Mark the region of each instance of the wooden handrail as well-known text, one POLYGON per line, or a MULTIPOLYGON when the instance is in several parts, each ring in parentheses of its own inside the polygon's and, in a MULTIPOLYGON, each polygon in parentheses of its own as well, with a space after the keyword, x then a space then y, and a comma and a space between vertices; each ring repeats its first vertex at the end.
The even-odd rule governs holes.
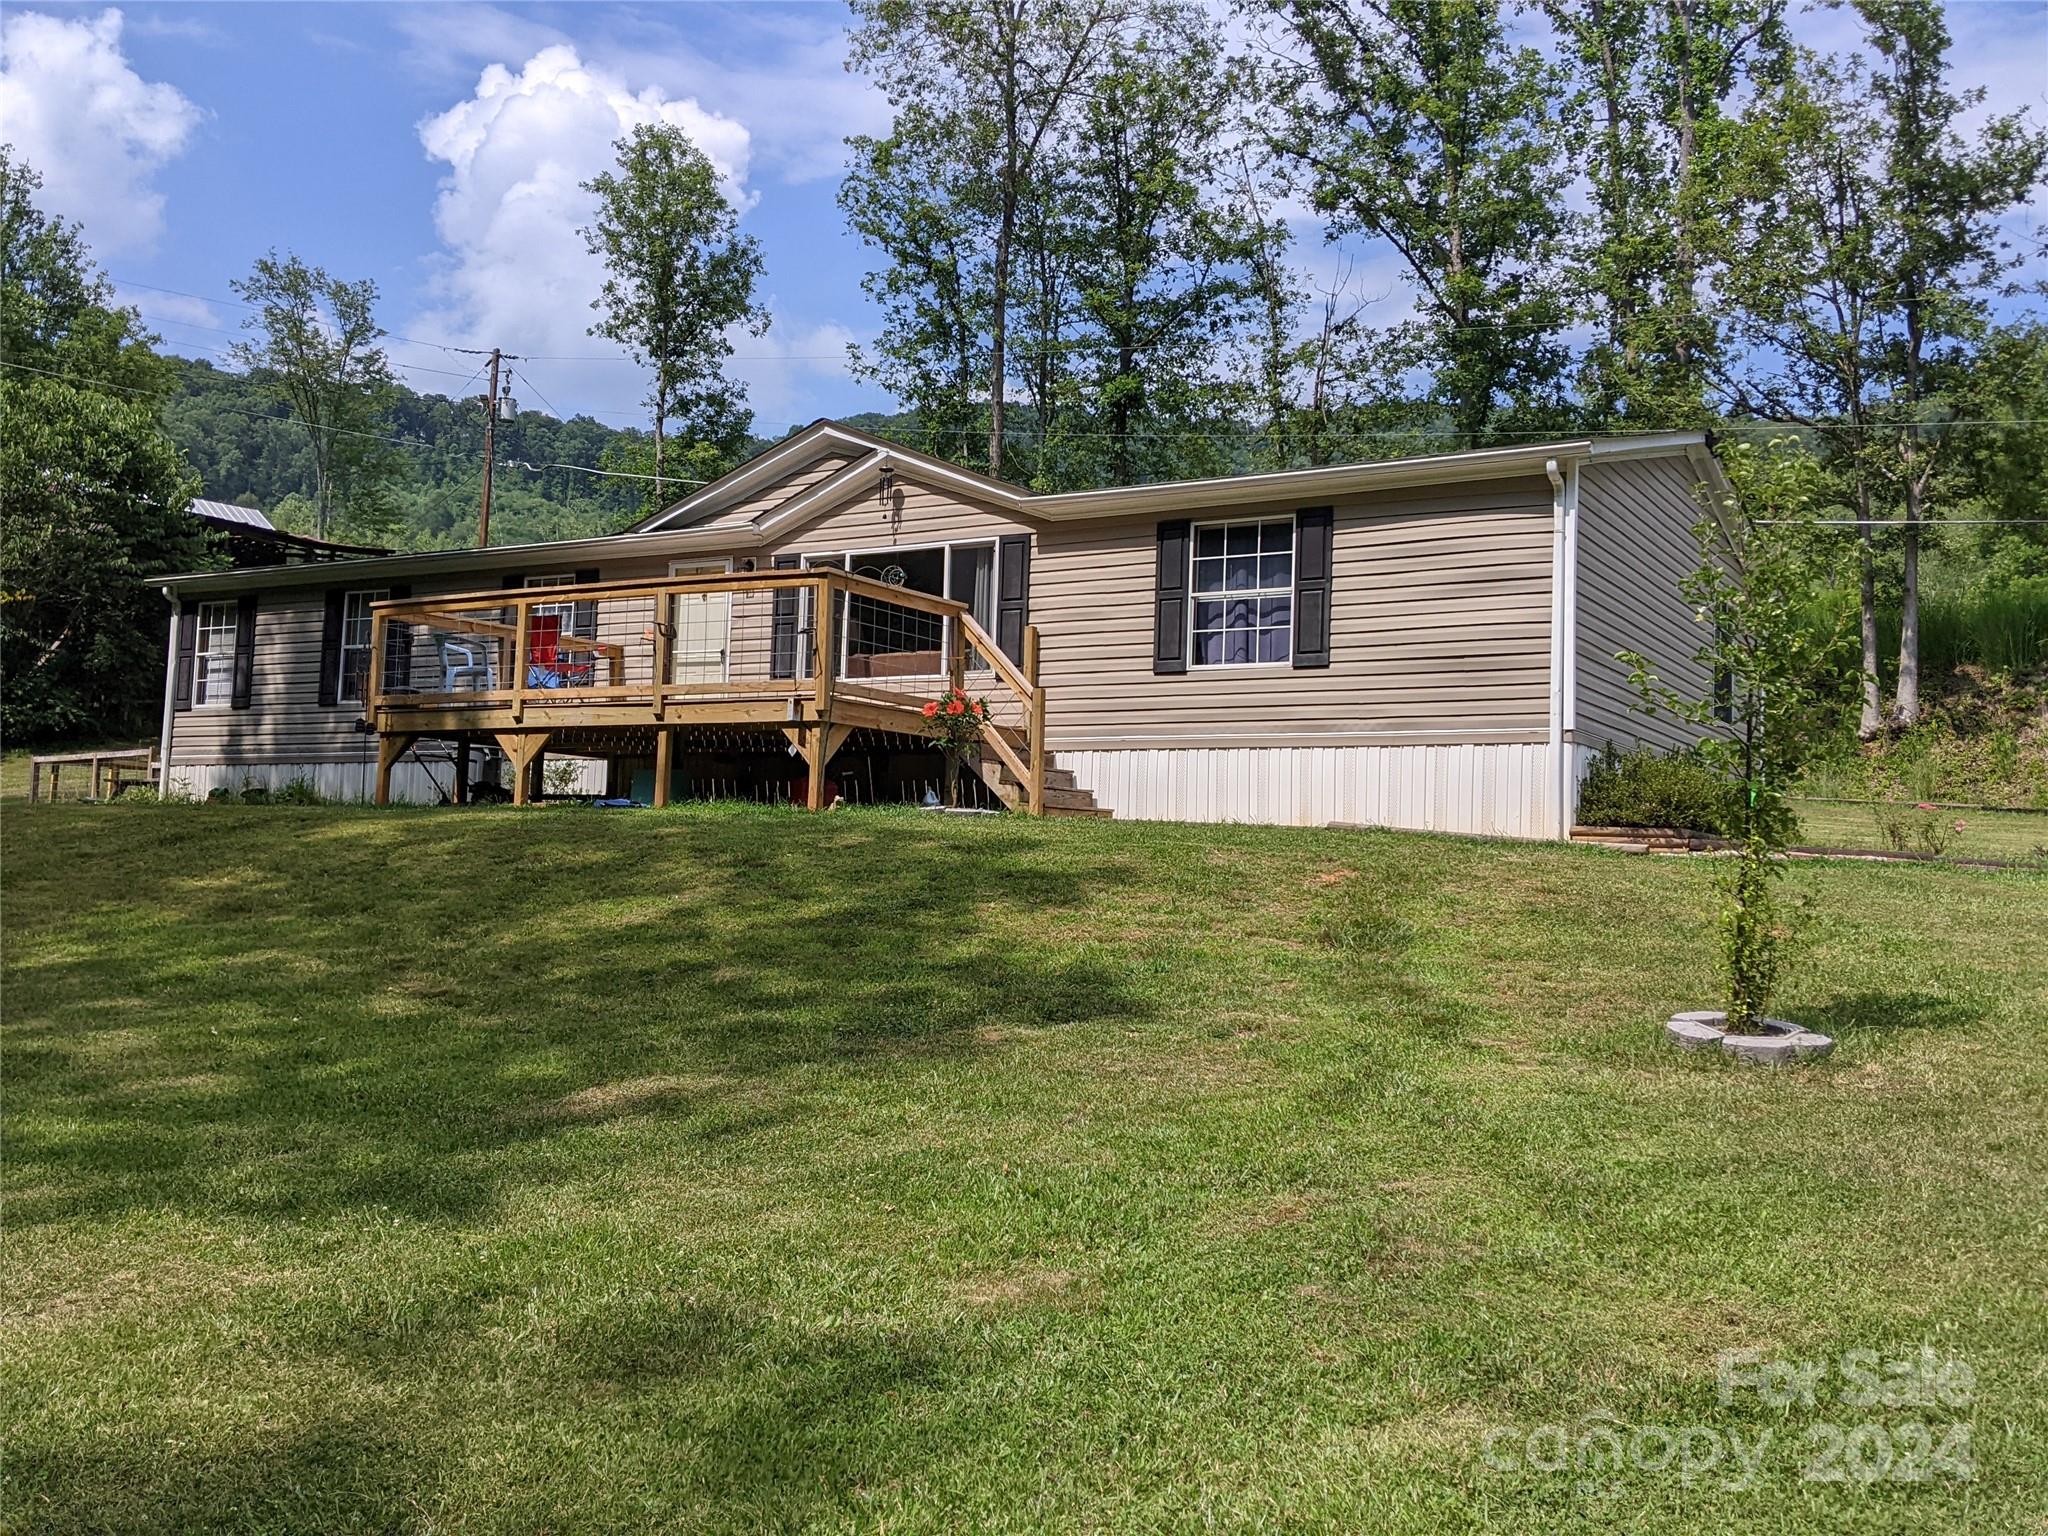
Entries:
POLYGON ((1020 700, 1028 705, 1034 686, 1024 673, 1011 661, 992 637, 967 613, 961 615, 962 628, 988 662, 992 670, 1007 684, 1020 700))

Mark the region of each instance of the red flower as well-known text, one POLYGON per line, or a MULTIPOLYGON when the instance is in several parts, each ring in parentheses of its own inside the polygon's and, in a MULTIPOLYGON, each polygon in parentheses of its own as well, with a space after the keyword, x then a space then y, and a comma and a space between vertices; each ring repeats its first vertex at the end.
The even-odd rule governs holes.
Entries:
POLYGON ((964 706, 959 698, 956 696, 950 699, 946 707, 946 713, 950 716, 956 716, 964 713, 964 706))
POLYGON ((976 700, 972 706, 972 712, 978 717, 982 716, 985 712, 983 702, 976 700))
POLYGON ((939 709, 938 701, 929 701, 924 704, 922 711, 923 715, 927 720, 936 717, 939 709))

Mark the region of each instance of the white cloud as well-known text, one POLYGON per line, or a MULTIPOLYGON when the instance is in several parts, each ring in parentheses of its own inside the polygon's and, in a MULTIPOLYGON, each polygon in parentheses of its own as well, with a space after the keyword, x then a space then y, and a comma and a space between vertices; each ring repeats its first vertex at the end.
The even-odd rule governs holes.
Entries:
MULTIPOLYGON (((470 97, 419 124, 420 141, 431 158, 446 165, 434 217, 443 248, 431 286, 435 305, 402 328, 406 334, 463 346, 500 346, 530 359, 518 366, 533 386, 564 412, 588 410, 620 423, 645 420, 633 404, 645 380, 614 345, 587 334, 604 272, 577 231, 591 220, 592 200, 580 185, 615 162, 614 143, 640 124, 662 122, 678 127, 709 156, 739 208, 752 206, 745 184, 752 153, 752 136, 742 123, 650 85, 637 88, 621 73, 586 61, 568 44, 549 44, 515 71, 497 63, 484 68, 470 97)), ((749 385, 749 398, 764 423, 777 423, 793 408, 802 375, 843 372, 844 329, 829 327, 807 334, 736 335, 734 373, 749 385)))
POLYGON ((28 11, 12 14, 0 26, 0 94, 7 102, 3 135, 43 178, 42 204, 47 211, 80 221, 97 254, 150 250, 162 231, 164 197, 152 187, 156 173, 184 149, 203 112, 171 84, 145 82, 129 65, 121 48, 122 12, 110 9, 93 18, 66 19, 28 11))

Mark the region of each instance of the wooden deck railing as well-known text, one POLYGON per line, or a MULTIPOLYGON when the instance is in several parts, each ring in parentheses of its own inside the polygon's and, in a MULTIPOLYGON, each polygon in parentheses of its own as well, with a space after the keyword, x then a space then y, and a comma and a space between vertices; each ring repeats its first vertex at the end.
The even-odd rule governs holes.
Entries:
POLYGON ((984 747, 1014 774, 1034 815, 1043 811, 1043 696, 1037 681, 1037 632, 1027 630, 1021 661, 1008 658, 963 604, 831 568, 700 575, 393 599, 373 607, 363 694, 388 765, 421 735, 492 735, 520 768, 553 731, 654 728, 656 801, 664 800, 674 727, 737 723, 780 727, 811 759, 811 795, 819 797, 824 765, 855 728, 923 735, 922 704, 952 684, 987 699, 990 723, 984 747))

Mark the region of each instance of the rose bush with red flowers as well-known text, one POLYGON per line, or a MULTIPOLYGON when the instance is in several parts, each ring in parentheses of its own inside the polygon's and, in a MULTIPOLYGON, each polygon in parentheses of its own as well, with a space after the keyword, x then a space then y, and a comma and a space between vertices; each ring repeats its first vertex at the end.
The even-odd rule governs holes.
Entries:
POLYGON ((973 697, 958 689, 952 689, 937 699, 926 702, 921 709, 928 732, 939 748, 957 760, 963 760, 977 750, 980 745, 987 718, 987 707, 984 700, 973 697))

